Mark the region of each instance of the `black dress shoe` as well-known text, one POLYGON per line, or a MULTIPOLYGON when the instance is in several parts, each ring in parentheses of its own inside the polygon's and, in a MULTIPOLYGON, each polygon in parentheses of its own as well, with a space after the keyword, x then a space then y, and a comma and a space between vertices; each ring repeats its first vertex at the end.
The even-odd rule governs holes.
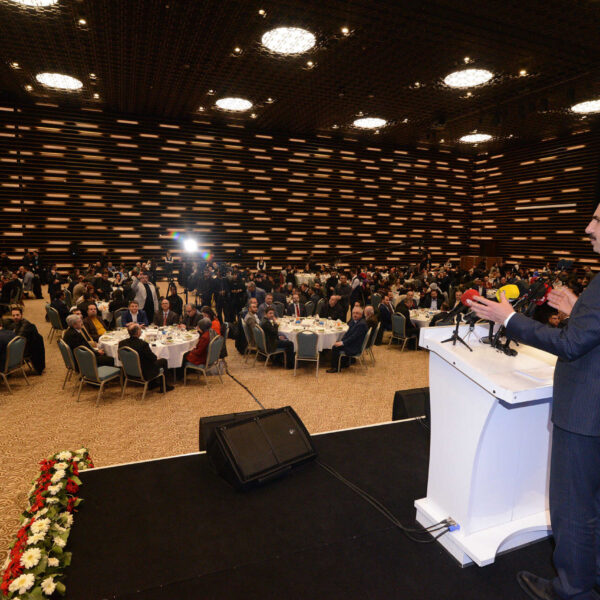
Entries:
POLYGON ((556 593, 550 580, 544 579, 526 571, 522 571, 517 574, 517 580, 522 590, 526 593, 528 597, 534 600, 561 600, 557 593, 556 593))
POLYGON ((338 369, 334 368, 331 368, 326 371, 328 373, 337 373, 339 372, 338 369))

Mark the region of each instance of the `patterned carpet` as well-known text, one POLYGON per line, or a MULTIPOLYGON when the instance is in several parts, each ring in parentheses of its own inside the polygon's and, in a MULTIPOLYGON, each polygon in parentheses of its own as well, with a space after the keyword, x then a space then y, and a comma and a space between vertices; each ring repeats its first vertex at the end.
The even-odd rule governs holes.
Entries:
MULTIPOLYGON (((0 482, 0 565, 4 562, 9 545, 14 539, 31 481, 38 473, 37 463, 51 453, 87 446, 97 467, 101 466, 198 451, 198 420, 203 416, 257 409, 257 405, 250 395, 229 377, 224 376, 224 386, 215 378, 211 378, 209 387, 193 378, 185 389, 181 383, 166 396, 150 390, 142 404, 140 386, 132 386, 122 401, 118 384, 109 384, 97 408, 95 404, 97 388, 85 387, 80 402, 71 394, 72 386, 61 389, 65 369, 55 340, 49 345, 46 340, 46 372, 41 376, 30 375, 30 387, 19 374, 10 377, 13 394, 8 394, 5 385, 0 386, 0 482)), ((296 376, 278 366, 245 365, 230 339, 228 345, 230 372, 250 389, 266 407, 293 406, 311 433, 375 423, 391 419, 393 397, 395 390, 426 386, 428 379, 427 354, 384 345, 374 348, 377 364, 366 373, 356 365, 340 374, 327 374, 328 361, 321 365, 318 380, 311 362, 300 367, 296 376)), ((45 339, 50 329, 44 318, 44 300, 25 300, 25 317, 36 324, 45 339)))

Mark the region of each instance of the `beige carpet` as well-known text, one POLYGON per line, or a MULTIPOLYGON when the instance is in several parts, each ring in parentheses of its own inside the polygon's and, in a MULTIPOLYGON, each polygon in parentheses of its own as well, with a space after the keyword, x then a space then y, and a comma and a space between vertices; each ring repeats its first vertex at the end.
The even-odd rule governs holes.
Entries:
MULTIPOLYGON (((61 389, 65 368, 54 340, 46 346, 46 372, 41 377, 31 376, 29 388, 20 374, 11 376, 12 395, 0 384, 0 565, 4 562, 9 545, 14 539, 31 481, 38 473, 37 462, 50 454, 66 449, 89 448, 96 466, 100 466, 198 451, 198 421, 201 416, 257 409, 257 405, 247 392, 226 375, 222 386, 217 378, 211 378, 210 388, 193 378, 185 389, 181 384, 165 396, 154 391, 149 392, 142 404, 140 386, 131 387, 122 401, 118 384, 110 384, 97 408, 95 404, 97 388, 85 387, 80 402, 71 393, 72 386, 61 389)), ((254 368, 244 363, 234 346, 233 340, 228 340, 229 370, 252 391, 266 407, 293 406, 311 433, 375 423, 391 420, 393 396, 396 390, 427 386, 428 354, 384 346, 375 347, 376 365, 369 368, 367 374, 355 365, 341 374, 326 374, 324 364, 316 380, 312 364, 300 367, 297 375, 278 366, 265 367, 261 362, 254 368)), ((25 300, 25 316, 37 325, 45 339, 50 329, 44 318, 44 300, 25 300)))

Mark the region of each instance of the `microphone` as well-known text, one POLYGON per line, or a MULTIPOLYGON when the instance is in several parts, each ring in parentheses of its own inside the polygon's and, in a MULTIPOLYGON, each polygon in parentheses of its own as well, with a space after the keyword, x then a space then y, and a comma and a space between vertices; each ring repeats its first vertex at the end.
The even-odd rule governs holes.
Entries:
POLYGON ((472 300, 474 297, 479 295, 477 291, 478 290, 470 289, 464 292, 461 297, 460 303, 449 312, 444 319, 440 320, 437 324, 452 324, 455 316, 469 311, 470 307, 467 303, 468 300, 472 300))
POLYGON ((514 301, 520 298, 522 294, 518 286, 514 284, 508 284, 503 286, 496 292, 496 298, 500 303, 501 299, 501 292, 504 292, 506 299, 510 301, 514 301))

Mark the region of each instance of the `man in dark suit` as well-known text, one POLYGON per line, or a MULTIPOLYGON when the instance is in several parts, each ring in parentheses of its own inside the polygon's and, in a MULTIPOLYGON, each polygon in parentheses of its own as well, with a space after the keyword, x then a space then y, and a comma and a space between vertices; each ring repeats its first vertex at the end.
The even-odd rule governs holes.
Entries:
POLYGON ((59 290, 55 295, 50 305, 58 312, 63 327, 66 327, 66 319, 69 314, 69 309, 65 302, 65 294, 63 290, 59 290))
POLYGON ((294 293, 292 297, 292 302, 288 305, 287 309, 287 313, 289 316, 300 317, 306 317, 306 312, 305 305, 300 302, 300 298, 298 293, 294 293))
POLYGON ((437 289, 431 289, 429 293, 427 293, 419 305, 422 309, 423 308, 434 310, 440 310, 442 302, 440 299, 439 294, 437 289))
POLYGON ((2 319, 0 319, 0 369, 4 369, 6 358, 7 347, 9 342, 15 337, 16 337, 14 332, 8 329, 3 329, 2 319))
POLYGON ((332 320, 336 320, 345 321, 346 317, 347 310, 340 297, 336 295, 332 295, 326 304, 322 306, 319 316, 322 318, 328 318, 332 320))
MULTIPOLYGON (((169 362, 165 359, 158 359, 151 349, 149 344, 140 338, 142 330, 140 325, 131 323, 128 327, 129 337, 119 342, 119 348, 126 347, 133 349, 138 353, 143 376, 146 380, 158 377, 161 367, 165 374, 165 382, 169 362)), ((159 378, 152 381, 149 386, 151 388, 159 386, 162 393, 163 378, 159 378)), ((166 391, 171 391, 174 387, 166 384, 166 391)))
POLYGON ((404 299, 396 305, 395 312, 404 316, 406 323, 405 332, 407 337, 411 337, 418 336, 418 328, 412 324, 410 316, 410 311, 417 308, 417 305, 414 299, 414 292, 410 289, 406 295, 405 299, 404 299))
POLYGON ((169 326, 178 324, 180 319, 178 314, 170 309, 170 302, 167 298, 162 298, 160 305, 160 310, 156 314, 154 318, 153 323, 158 326, 161 327, 169 326))
POLYGON ((389 294, 385 293, 383 297, 381 302, 379 306, 379 310, 381 326, 381 331, 392 331, 392 314, 394 313, 394 309, 390 301, 389 294))
POLYGON ((273 302, 274 302, 272 293, 267 293, 265 297, 265 302, 258 307, 258 318, 260 322, 265 316, 266 312, 269 307, 273 307, 274 309, 273 302))
POLYGON ((247 288, 247 301, 254 298, 257 300, 258 305, 264 304, 266 294, 265 290, 256 286, 255 282, 249 282, 247 288))
MULTIPOLYGON (((92 350, 96 355, 97 362, 98 366, 114 366, 114 359, 105 355, 103 350, 99 350, 93 347, 82 333, 83 322, 81 316, 72 314, 67 317, 67 323, 68 327, 63 334, 63 340, 71 349, 74 352, 77 347, 83 346, 92 350)), ((77 362, 75 359, 75 365, 77 369, 77 362)))
POLYGON ((139 305, 136 300, 132 300, 129 304, 128 311, 123 313, 121 322, 122 326, 126 326, 129 323, 137 323, 144 327, 149 325, 148 319, 145 312, 139 309, 139 305))
POLYGON ((184 314, 181 321, 181 324, 179 325, 180 329, 195 330, 202 316, 195 305, 191 304, 186 304, 184 310, 184 314))
POLYGON ((345 360, 340 360, 340 352, 344 351, 347 355, 352 356, 358 355, 361 351, 365 336, 368 330, 367 324, 363 318, 363 309, 359 306, 355 306, 352 310, 352 318, 348 323, 349 328, 340 341, 336 342, 332 348, 331 357, 331 368, 327 370, 327 373, 339 373, 341 368, 349 365, 349 361, 348 357, 341 357, 345 360))
MULTIPOLYGON (((549 305, 571 315, 565 328, 554 328, 515 313, 510 304, 503 296, 499 303, 477 296, 470 304, 478 316, 506 325, 507 336, 558 356, 554 376, 552 420, 553 424, 550 478, 550 514, 555 543, 554 564, 558 574, 553 580, 546 580, 524 571, 517 575, 518 582, 530 598, 553 600, 567 599, 588 600, 596 598, 597 566, 600 562, 600 547, 597 530, 600 517, 600 384, 600 278, 594 278, 573 305, 570 293, 560 288, 549 295, 549 305)), ((600 204, 585 231, 590 237, 594 251, 600 254, 600 204)))
POLYGON ((274 307, 271 306, 266 309, 264 318, 261 322, 261 327, 265 334, 266 347, 268 352, 273 352, 279 348, 283 348, 285 352, 287 369, 292 369, 294 365, 294 343, 278 333, 278 325, 274 307))
MULTIPOLYGON (((23 317, 23 309, 18 306, 14 306, 11 311, 12 323, 11 328, 15 335, 24 337, 26 339, 25 356, 32 364, 37 374, 42 374, 45 368, 45 350, 43 338, 39 333, 35 325, 23 317)), ((2 363, 0 361, 0 368, 2 363)))

